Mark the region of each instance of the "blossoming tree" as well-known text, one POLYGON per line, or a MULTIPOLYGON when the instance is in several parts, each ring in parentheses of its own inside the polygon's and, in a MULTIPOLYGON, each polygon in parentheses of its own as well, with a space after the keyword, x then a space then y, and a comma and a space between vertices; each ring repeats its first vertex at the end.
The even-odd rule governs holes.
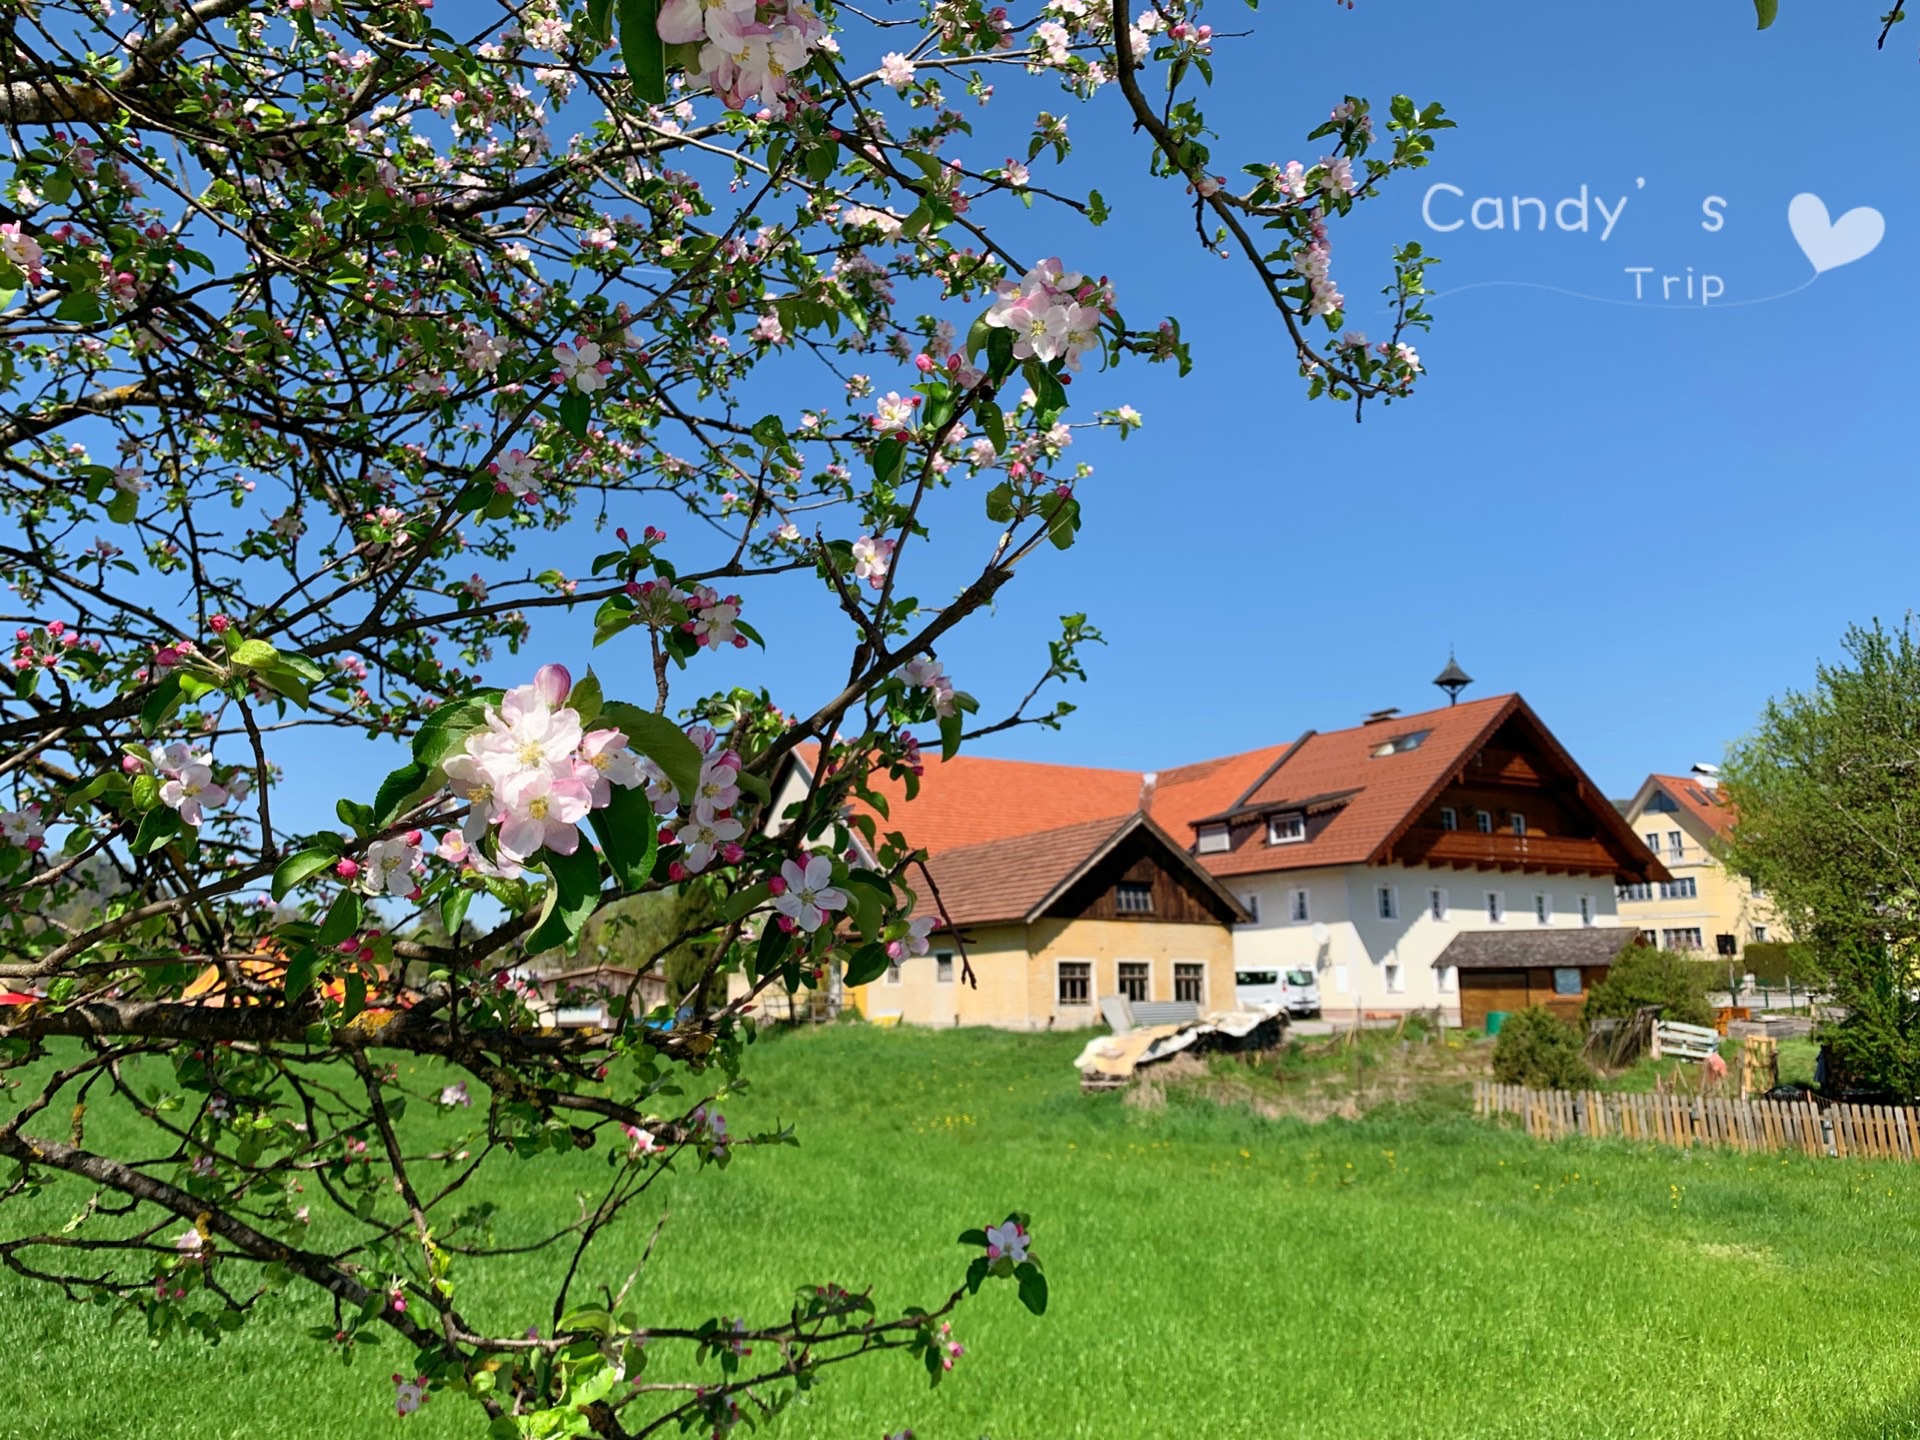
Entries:
MULTIPOLYGON (((1377 343, 1347 331, 1329 243, 1339 218, 1429 151, 1440 110, 1343 99, 1294 161, 1255 155, 1228 181, 1193 90, 1211 84, 1213 32, 1187 0, 1115 24, 1098 0, 1056 0, 1028 11, 946 0, 880 17, 792 0, 476 0, 435 11, 430 0, 45 0, 0 18, 0 386, 0 549, 17 631, 0 712, 0 926, 0 1260, 17 1276, 139 1316, 155 1336, 220 1336, 282 1306, 328 1307, 315 1347, 403 1353, 391 1399, 403 1416, 432 1395, 481 1407, 496 1435, 722 1433, 858 1355, 905 1348, 938 1380, 960 1352, 948 1315, 996 1278, 1039 1312, 1047 1289, 1024 1214, 980 1218, 952 1292, 907 1309, 858 1287, 810 1283, 784 1314, 745 1318, 661 1316, 627 1300, 617 1246, 666 1172, 725 1163, 741 1144, 721 1112, 763 992, 862 981, 925 943, 936 899, 869 786, 988 730, 1057 719, 1030 695, 993 718, 945 672, 942 639, 1082 525, 1075 440, 1141 423, 1100 374, 1128 359, 1187 363, 1175 322, 1128 324, 1117 284, 1021 245, 1033 203, 1103 223, 1108 202, 1043 183, 1070 152, 1067 118, 1050 112, 984 142, 1015 86, 1063 108, 1116 88, 1154 186, 1191 211, 1196 245, 1248 264, 1308 392, 1357 407, 1411 391, 1424 259, 1409 245, 1387 265, 1388 332, 1377 343), (671 886, 709 886, 723 918, 698 1013, 644 1015, 630 995, 605 1030, 543 1031, 509 976, 524 956, 571 945, 600 906, 671 886), (487 1326, 490 1238, 464 1199, 492 1163, 599 1149, 608 1187, 551 1245, 551 1305, 487 1326), (754 594, 812 595, 846 651, 810 695, 716 687, 712 654, 757 645, 754 594), (984 559, 951 600, 916 598, 902 581, 940 491, 970 492, 984 559), (606 675, 517 659, 536 622, 576 622, 606 675), (822 746, 810 791, 774 814, 770 780, 799 743, 822 746), (328 730, 365 746, 368 773, 306 762, 328 730), (48 1198, 72 1194, 80 1214, 49 1226, 48 1198), (531 557, 579 554, 572 577, 531 557)), ((1043 678, 1076 677, 1086 622, 1069 616, 1043 678)))

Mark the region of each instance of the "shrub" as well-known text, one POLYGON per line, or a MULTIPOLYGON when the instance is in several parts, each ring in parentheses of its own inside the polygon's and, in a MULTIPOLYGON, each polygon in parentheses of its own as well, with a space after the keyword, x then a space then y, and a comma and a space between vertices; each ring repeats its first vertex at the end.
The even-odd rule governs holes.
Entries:
POLYGON ((1503 1083, 1524 1085, 1536 1089, 1583 1089, 1593 1077, 1582 1057, 1583 1039, 1578 1029, 1543 1008, 1536 1007, 1510 1013, 1497 1037, 1493 1061, 1494 1077, 1503 1083))
POLYGON ((1708 1025, 1714 1020, 1706 995, 1713 968, 1668 951, 1634 947, 1621 956, 1611 968, 1607 979, 1590 991, 1582 1017, 1589 1022, 1600 1017, 1630 1018, 1641 1006, 1659 1006, 1662 1019, 1683 1024, 1708 1025))
POLYGON ((1819 982, 1819 971, 1811 955, 1802 947, 1786 942, 1752 942, 1746 948, 1744 954, 1746 967, 1758 984, 1778 988, 1790 984, 1804 988, 1819 982))

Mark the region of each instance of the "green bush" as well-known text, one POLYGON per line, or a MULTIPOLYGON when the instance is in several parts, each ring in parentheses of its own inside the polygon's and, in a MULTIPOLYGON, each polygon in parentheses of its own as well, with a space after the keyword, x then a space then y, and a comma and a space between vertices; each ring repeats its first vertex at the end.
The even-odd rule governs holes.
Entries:
POLYGON ((1589 1023, 1600 1017, 1630 1018, 1642 1006, 1660 1006, 1661 1018, 1678 1024, 1711 1025, 1715 1016, 1705 997, 1716 967, 1666 951, 1637 946, 1625 952, 1610 969, 1607 979, 1590 990, 1582 1017, 1589 1023))
POLYGON ((1818 982, 1818 968, 1804 948, 1785 942, 1751 942, 1744 951, 1745 965, 1758 984, 1777 989, 1789 985, 1806 988, 1818 982))
POLYGON ((1578 1029, 1543 1008, 1535 1007, 1509 1014, 1497 1037, 1493 1061, 1494 1076, 1499 1082, 1539 1089, 1582 1089, 1591 1084, 1592 1073, 1582 1058, 1583 1039, 1578 1029))

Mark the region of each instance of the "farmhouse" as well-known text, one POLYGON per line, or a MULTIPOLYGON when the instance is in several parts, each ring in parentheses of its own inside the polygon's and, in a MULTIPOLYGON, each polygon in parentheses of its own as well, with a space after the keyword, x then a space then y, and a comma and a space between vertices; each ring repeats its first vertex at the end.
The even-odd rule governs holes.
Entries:
POLYGON ((1237 894, 1251 919, 1235 931, 1236 966, 1242 970, 1313 970, 1327 1011, 1363 1014, 1462 1008, 1460 956, 1496 952, 1464 950, 1447 959, 1457 938, 1472 933, 1528 936, 1527 962, 1501 968, 1562 982, 1605 965, 1587 931, 1619 929, 1615 884, 1656 882, 1671 878, 1521 697, 1508 694, 1411 715, 1380 711, 1352 729, 1303 735, 1228 804, 1190 820, 1195 858, 1237 894))
POLYGON ((1764 894, 1756 890, 1750 878, 1732 873, 1717 859, 1714 847, 1732 831, 1737 817, 1729 801, 1719 791, 1716 766, 1697 764, 1687 776, 1655 774, 1648 776, 1631 800, 1618 805, 1629 827, 1673 874, 1664 883, 1622 883, 1617 896, 1623 922, 1637 927, 1648 946, 1733 960, 1743 957, 1747 945, 1789 939, 1764 894))

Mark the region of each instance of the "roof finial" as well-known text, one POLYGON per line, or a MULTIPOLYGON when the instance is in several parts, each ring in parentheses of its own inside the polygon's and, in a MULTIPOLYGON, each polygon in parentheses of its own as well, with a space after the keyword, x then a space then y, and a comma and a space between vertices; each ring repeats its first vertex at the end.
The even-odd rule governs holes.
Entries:
POLYGON ((1474 682, 1455 661, 1453 647, 1450 642, 1448 665, 1432 683, 1448 693, 1450 706, 1457 704, 1459 692, 1474 682))

